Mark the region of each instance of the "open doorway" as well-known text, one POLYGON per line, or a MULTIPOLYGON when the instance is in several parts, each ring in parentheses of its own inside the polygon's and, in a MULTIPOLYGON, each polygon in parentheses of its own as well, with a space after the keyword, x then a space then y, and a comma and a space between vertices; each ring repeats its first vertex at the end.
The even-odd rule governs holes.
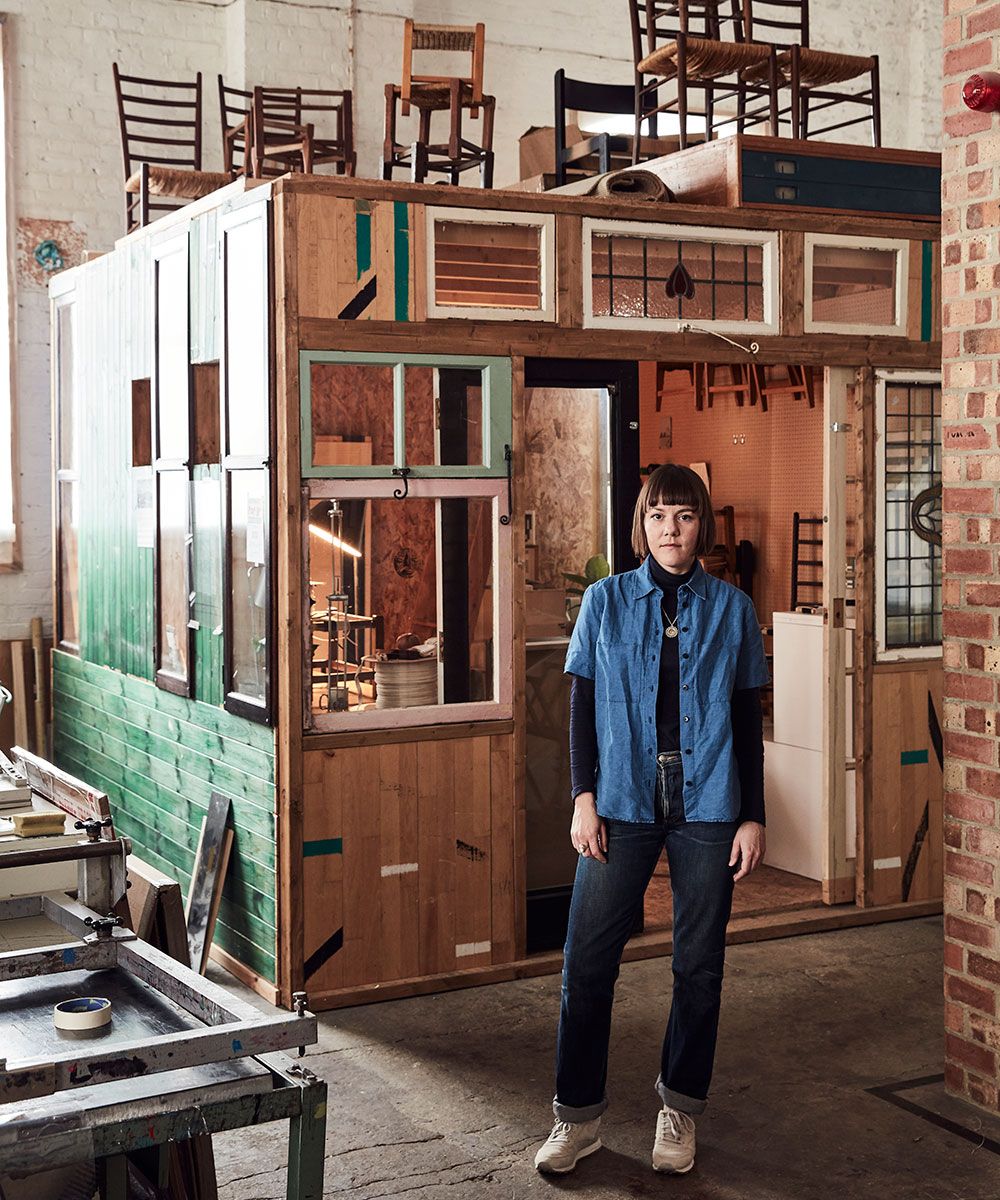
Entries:
MULTIPOLYGON (((823 856, 823 618, 822 614, 824 481, 823 374, 806 366, 765 366, 743 360, 727 364, 643 362, 639 366, 641 473, 665 462, 684 463, 702 475, 709 489, 717 522, 717 545, 702 565, 751 596, 762 628, 773 684, 763 691, 768 850, 763 865, 735 889, 733 920, 758 919, 822 906, 823 856)), ((645 933, 669 930, 673 920, 668 867, 664 854, 645 897, 645 933)))
POLYGON ((523 415, 526 586, 525 591, 525 827, 527 906, 527 945, 529 953, 560 948, 564 940, 577 858, 568 837, 571 790, 568 753, 569 681, 564 672, 566 651, 579 603, 574 577, 631 569, 636 563, 630 544, 631 514, 639 488, 638 379, 635 363, 536 359, 526 361, 523 415))

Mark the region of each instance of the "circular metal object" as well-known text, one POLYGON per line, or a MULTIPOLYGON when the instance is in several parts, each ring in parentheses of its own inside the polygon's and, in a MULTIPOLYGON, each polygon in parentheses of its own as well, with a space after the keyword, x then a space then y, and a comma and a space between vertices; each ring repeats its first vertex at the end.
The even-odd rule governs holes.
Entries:
POLYGON ((910 513, 910 521, 913 532, 924 541, 934 545, 940 546, 942 542, 941 523, 941 506, 942 486, 939 484, 922 490, 911 502, 910 513))

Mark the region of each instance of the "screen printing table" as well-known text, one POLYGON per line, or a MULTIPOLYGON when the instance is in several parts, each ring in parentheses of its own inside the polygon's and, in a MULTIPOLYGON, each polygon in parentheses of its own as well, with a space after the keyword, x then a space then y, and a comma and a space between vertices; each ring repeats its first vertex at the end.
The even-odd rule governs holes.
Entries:
POLYGON ((266 1015, 107 920, 94 925, 94 912, 59 892, 0 900, 0 929, 46 920, 65 934, 59 944, 0 952, 0 1174, 16 1179, 72 1164, 104 1160, 104 1200, 126 1198, 126 1153, 196 1136, 280 1120, 289 1120, 287 1200, 322 1200, 326 1098, 326 1083, 279 1051, 316 1042, 316 1020, 300 997, 296 1014, 266 1015), (92 1035, 68 1034, 54 1028, 53 1007, 58 1001, 80 996, 101 996, 112 1000, 112 1022, 92 1035))

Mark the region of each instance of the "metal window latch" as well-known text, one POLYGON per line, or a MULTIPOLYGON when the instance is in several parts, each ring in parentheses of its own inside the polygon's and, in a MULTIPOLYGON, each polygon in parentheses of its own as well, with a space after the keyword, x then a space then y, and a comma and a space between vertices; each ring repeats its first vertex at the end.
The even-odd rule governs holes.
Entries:
POLYGON ((398 488, 393 490, 393 497, 397 499, 404 499, 408 497, 408 481, 412 469, 408 467, 394 467, 392 470, 392 476, 402 477, 404 485, 402 489, 398 488))
POLYGON ((690 333, 708 334, 721 340, 745 353, 755 356, 759 353, 759 343, 753 340, 747 345, 738 342, 713 329, 696 326, 690 322, 678 321, 678 332, 683 334, 690 333))
POLYGON ((835 433, 851 431, 852 425, 848 422, 841 422, 835 421, 830 424, 830 430, 835 433))
POLYGON ((512 448, 509 444, 505 444, 504 449, 504 457, 506 466, 507 482, 507 513, 500 516, 500 523, 505 526, 510 524, 512 513, 512 461, 513 455, 512 448))

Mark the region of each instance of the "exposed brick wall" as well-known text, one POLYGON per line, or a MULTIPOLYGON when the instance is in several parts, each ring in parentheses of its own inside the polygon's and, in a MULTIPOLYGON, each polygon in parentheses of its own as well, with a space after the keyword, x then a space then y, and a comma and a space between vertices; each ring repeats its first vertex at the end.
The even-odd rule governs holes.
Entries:
POLYGON ((946 0, 944 29, 943 330, 944 373, 943 426, 945 745, 945 1026, 946 1084, 953 1093, 997 1111, 1000 1079, 1000 865, 1000 765, 997 730, 1000 677, 1000 428, 997 421, 1000 373, 1000 115, 971 112, 961 104, 961 85, 977 69, 1000 70, 1000 3, 946 0))

